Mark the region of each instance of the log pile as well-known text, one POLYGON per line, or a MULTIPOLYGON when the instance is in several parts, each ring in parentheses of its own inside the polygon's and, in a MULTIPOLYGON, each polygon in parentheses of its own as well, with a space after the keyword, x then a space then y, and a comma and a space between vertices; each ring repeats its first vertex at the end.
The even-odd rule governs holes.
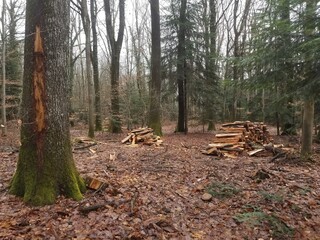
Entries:
MULTIPOLYGON (((7 78, 6 83, 6 90, 5 105, 7 117, 7 121, 8 120, 16 119, 19 114, 20 98, 21 93, 22 89, 22 85, 21 81, 9 81, 7 78)), ((0 101, 2 101, 2 96, 0 96, 0 101)))
POLYGON ((136 145, 136 144, 140 143, 151 146, 151 145, 160 146, 163 142, 160 137, 154 134, 154 130, 151 128, 139 128, 131 131, 128 134, 124 139, 122 139, 121 143, 126 144, 136 145))
POLYGON ((220 132, 216 134, 211 144, 209 144, 207 150, 203 151, 203 153, 209 155, 222 156, 235 157, 241 153, 246 152, 250 157, 264 150, 264 146, 272 142, 273 140, 270 136, 269 132, 266 125, 261 122, 256 123, 248 121, 235 121, 237 122, 221 124, 220 132))

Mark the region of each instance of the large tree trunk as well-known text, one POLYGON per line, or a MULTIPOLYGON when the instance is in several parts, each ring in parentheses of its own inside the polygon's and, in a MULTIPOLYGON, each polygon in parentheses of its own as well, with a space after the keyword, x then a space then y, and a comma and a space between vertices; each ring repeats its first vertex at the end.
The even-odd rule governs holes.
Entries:
POLYGON ((69 6, 69 0, 27 0, 26 11, 26 21, 23 93, 22 102, 22 115, 21 144, 17 169, 10 186, 10 193, 23 197, 24 201, 36 205, 53 204, 57 196, 61 194, 78 200, 82 198, 81 192, 85 191, 85 185, 77 171, 73 160, 69 130, 68 109, 68 70, 67 66, 68 62, 69 6))
POLYGON ((177 132, 182 132, 187 133, 187 117, 186 86, 186 49, 186 20, 187 22, 186 16, 187 0, 182 0, 181 2, 179 22, 178 43, 177 69, 178 94, 178 109, 179 107, 178 119, 177 132))
POLYGON ((154 0, 150 2, 151 10, 152 34, 152 45, 151 68, 151 72, 152 77, 150 87, 150 100, 149 123, 149 127, 153 128, 157 135, 162 135, 161 124, 161 107, 160 103, 161 81, 161 58, 160 35, 160 23, 159 4, 159 0, 154 0))
POLYGON ((114 133, 118 133, 122 131, 121 129, 120 106, 119 86, 119 82, 120 54, 123 41, 125 22, 125 5, 124 0, 119 0, 119 29, 117 39, 115 38, 114 27, 115 23, 112 20, 110 2, 110 0, 104 0, 104 4, 106 17, 106 24, 109 42, 111 50, 111 70, 110 68, 111 74, 111 111, 110 128, 110 132, 114 133))
POLYGON ((98 59, 98 49, 97 26, 97 5, 96 0, 90 0, 91 23, 92 31, 92 59, 93 73, 93 77, 95 93, 95 130, 97 131, 101 131, 102 129, 101 105, 100 90, 99 72, 98 59))
MULTIPOLYGON (((304 97, 305 97, 304 102, 303 127, 302 125, 302 143, 301 154, 303 158, 308 157, 312 152, 313 131, 314 111, 315 100, 314 99, 314 92, 310 89, 305 90, 304 97)), ((317 0, 309 0, 306 4, 305 16, 304 23, 304 27, 305 41, 310 41, 315 38, 316 20, 317 0)), ((313 66, 314 65, 313 61, 313 56, 307 51, 305 54, 305 74, 306 78, 311 82, 316 74, 315 70, 313 66)))

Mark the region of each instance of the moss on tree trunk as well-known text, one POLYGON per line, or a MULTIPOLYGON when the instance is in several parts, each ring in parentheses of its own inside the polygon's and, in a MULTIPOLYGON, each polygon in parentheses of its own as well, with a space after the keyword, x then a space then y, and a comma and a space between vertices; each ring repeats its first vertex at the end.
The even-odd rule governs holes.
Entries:
POLYGON ((10 193, 23 198, 24 202, 39 206, 54 203, 58 195, 62 194, 73 199, 78 200, 82 199, 82 194, 85 190, 85 184, 77 171, 73 161, 72 152, 67 150, 71 148, 69 143, 61 144, 64 149, 60 149, 58 153, 51 151, 49 146, 44 149, 48 149, 43 152, 43 161, 39 161, 39 153, 36 148, 32 147, 27 138, 20 149, 19 158, 16 172, 12 180, 9 192, 10 193))
POLYGON ((22 125, 21 130, 21 144, 16 172, 12 180, 9 193, 22 197, 24 201, 33 205, 43 205, 55 203, 56 197, 60 194, 79 200, 85 190, 85 185, 76 169, 72 154, 69 129, 69 108, 68 67, 68 49, 69 31, 68 27, 70 6, 68 0, 28 0, 26 6, 26 33, 25 43, 23 89, 21 112, 22 125))
POLYGON ((150 2, 151 12, 151 19, 152 31, 151 35, 152 41, 151 66, 151 74, 150 89, 149 93, 150 93, 149 125, 154 131, 155 135, 162 136, 161 121, 161 65, 161 50, 160 43, 161 45, 160 30, 159 3, 159 0, 150 2))

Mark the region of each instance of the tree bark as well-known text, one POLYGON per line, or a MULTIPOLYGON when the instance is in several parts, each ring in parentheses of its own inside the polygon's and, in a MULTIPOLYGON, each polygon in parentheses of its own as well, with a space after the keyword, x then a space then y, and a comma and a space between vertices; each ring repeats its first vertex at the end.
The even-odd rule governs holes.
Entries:
POLYGON ((1 125, 2 134, 4 137, 7 133, 7 129, 6 108, 6 38, 6 29, 5 31, 6 25, 6 20, 5 22, 6 16, 6 2, 7 1, 3 0, 2 19, 2 86, 1 103, 2 107, 1 111, 2 119, 2 127, 1 125))
POLYGON ((88 136, 92 138, 94 137, 94 102, 95 96, 94 89, 94 85, 92 77, 91 60, 91 39, 90 24, 90 20, 87 5, 87 1, 85 0, 81 0, 81 16, 83 24, 85 35, 85 44, 86 66, 86 71, 88 90, 88 121, 89 125, 88 136))
POLYGON ((314 113, 314 99, 311 97, 304 99, 304 109, 303 116, 302 135, 302 140, 301 155, 304 157, 308 157, 312 152, 312 141, 314 113))
MULTIPOLYGON (((301 154, 304 159, 311 155, 312 151, 313 132, 314 110, 315 101, 312 89, 306 89, 304 95, 304 112, 303 116, 302 137, 302 141, 301 154)), ((305 41, 312 41, 315 37, 316 21, 317 1, 313 0, 309 0, 306 4, 305 16, 304 23, 304 27, 305 41)), ((313 81, 314 76, 316 75, 315 70, 313 66, 315 64, 311 61, 314 61, 313 56, 307 51, 305 54, 305 73, 306 77, 309 81, 313 81)))
POLYGON ((210 25, 210 42, 209 47, 210 51, 209 58, 209 63, 206 70, 207 70, 208 74, 207 79, 208 83, 209 93, 207 105, 208 121, 208 131, 213 130, 215 130, 215 124, 214 93, 214 89, 217 88, 216 70, 216 68, 217 70, 215 57, 217 56, 216 49, 217 28, 216 15, 216 1, 214 0, 210 0, 209 2, 210 14, 210 19, 209 17, 210 25))
POLYGON ((152 76, 150 86, 150 99, 149 122, 149 127, 153 128, 156 135, 162 135, 161 122, 161 106, 160 102, 161 86, 161 57, 160 34, 160 23, 159 4, 159 0, 154 0, 150 2, 151 10, 152 37, 152 45, 151 68, 151 74, 152 76))
POLYGON ((120 104, 119 82, 120 54, 121 49, 123 41, 125 22, 125 5, 124 0, 119 0, 119 29, 117 39, 115 38, 114 29, 114 23, 112 23, 112 20, 110 4, 110 0, 104 0, 104 4, 106 17, 106 25, 108 37, 109 42, 111 50, 111 70, 110 68, 111 76, 111 111, 110 128, 110 132, 115 133, 120 133, 121 131, 120 104))
POLYGON ((77 170, 73 160, 69 130, 68 107, 68 88, 67 84, 68 74, 68 56, 69 24, 69 0, 26 0, 26 24, 24 56, 24 79, 23 83, 21 143, 17 168, 10 187, 10 193, 22 197, 25 202, 35 205, 53 204, 59 193, 77 200, 82 198, 81 192, 85 192, 85 185, 77 170))
POLYGON ((245 6, 243 12, 242 18, 240 20, 238 25, 238 21, 239 12, 238 14, 239 8, 239 0, 235 0, 233 13, 233 17, 234 23, 233 21, 234 39, 234 57, 235 59, 233 65, 233 88, 233 100, 232 115, 232 119, 233 121, 237 120, 238 116, 237 107, 238 109, 239 103, 239 82, 241 74, 241 69, 240 69, 238 61, 242 54, 240 50, 241 50, 240 41, 240 37, 247 23, 248 18, 252 0, 246 0, 245 2, 245 6))
POLYGON ((178 109, 179 107, 178 119, 177 132, 182 132, 187 133, 187 111, 186 94, 187 96, 186 89, 186 46, 186 23, 187 21, 186 16, 187 0, 181 0, 178 35, 178 46, 177 67, 177 71, 178 93, 178 109))
POLYGON ((98 131, 102 131, 102 125, 101 106, 100 87, 99 74, 98 53, 98 48, 97 27, 97 11, 96 0, 90 0, 91 23, 92 33, 92 58, 93 74, 93 78, 95 93, 95 130, 98 131))

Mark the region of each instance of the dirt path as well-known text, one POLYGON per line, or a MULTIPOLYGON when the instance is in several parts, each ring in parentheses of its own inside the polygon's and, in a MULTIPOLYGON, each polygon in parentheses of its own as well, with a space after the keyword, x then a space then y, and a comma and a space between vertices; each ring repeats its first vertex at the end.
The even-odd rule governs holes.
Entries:
MULTIPOLYGON (((319 165, 307 166, 282 165, 268 162, 268 158, 250 158, 246 156, 235 159, 223 159, 202 155, 200 151, 211 141, 213 134, 207 133, 192 133, 187 135, 175 134, 166 134, 164 138, 164 146, 160 148, 146 146, 132 147, 118 143, 125 136, 100 133, 97 137, 98 145, 74 151, 74 157, 81 175, 97 178, 108 183, 108 187, 104 190, 96 192, 89 190, 82 201, 76 202, 60 197, 55 205, 37 208, 27 206, 19 199, 7 194, 7 187, 14 171, 18 153, 11 153, 16 148, 17 136, 13 134, 0 141, 0 156, 2 163, 0 169, 0 239, 272 239, 319 239, 320 233, 320 186, 319 165), (202 201, 202 195, 209 190, 215 196, 209 201, 202 201), (261 179, 253 178, 259 170, 265 171, 269 178, 261 179), (97 210, 82 214, 80 208, 96 205, 97 210), (115 160, 110 160, 110 155, 116 155, 115 160)), ((86 132, 81 130, 72 130, 72 136, 84 136, 86 132)))

